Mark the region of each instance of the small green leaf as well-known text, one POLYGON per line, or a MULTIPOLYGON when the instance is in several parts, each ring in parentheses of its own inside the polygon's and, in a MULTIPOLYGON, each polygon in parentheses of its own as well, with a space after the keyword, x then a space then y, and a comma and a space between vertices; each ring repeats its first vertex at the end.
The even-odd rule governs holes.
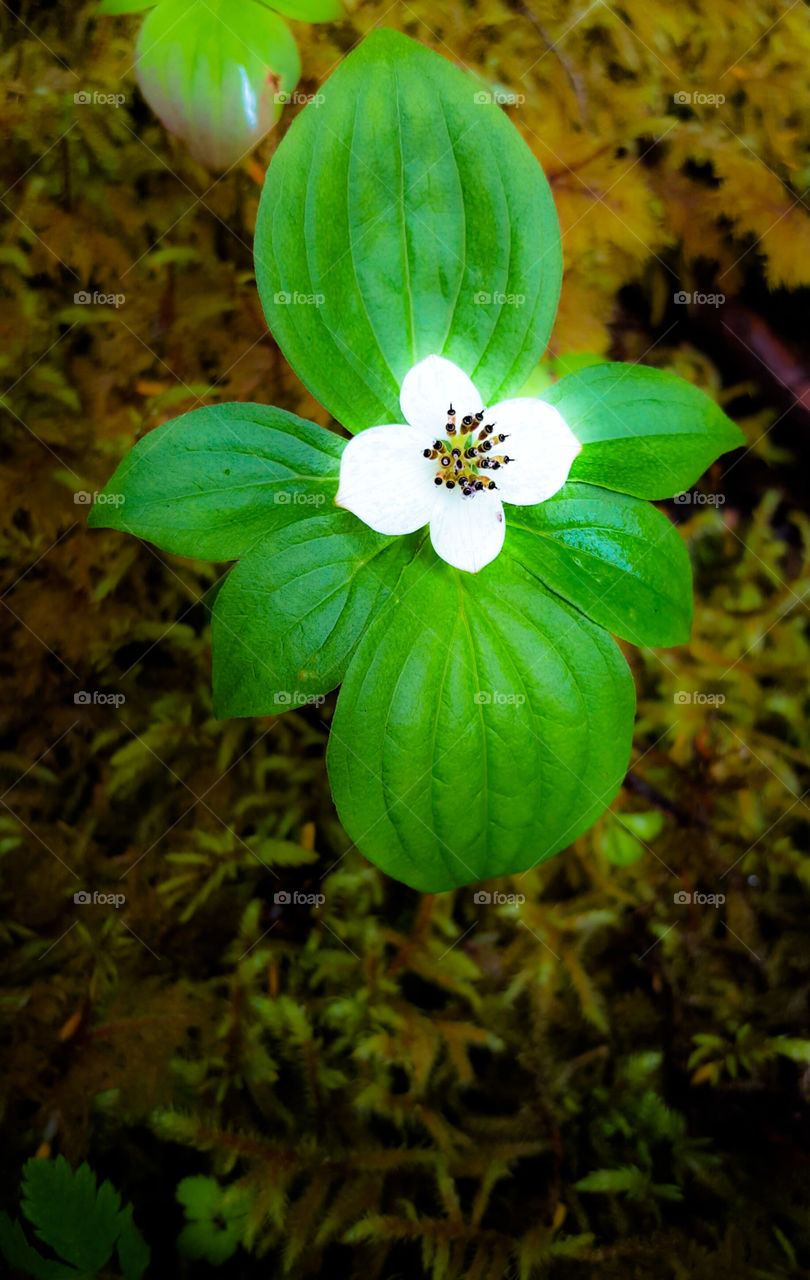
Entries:
POLYGON ((693 605, 691 570, 686 546, 672 523, 648 502, 581 483, 569 482, 554 497, 536 506, 507 510, 508 551, 526 570, 610 632, 640 645, 669 645, 689 642, 693 605))
POLYGON ((215 560, 235 559, 245 554, 265 534, 300 519, 325 502, 332 502, 337 490, 339 461, 345 442, 328 431, 284 411, 263 405, 230 404, 196 409, 155 429, 142 439, 122 461, 89 514, 88 526, 114 528, 132 533, 176 554, 215 560))
POLYGON ((741 431, 703 391, 671 373, 640 365, 612 363, 591 366, 569 375, 543 392, 541 398, 555 406, 584 446, 572 468, 570 478, 649 499, 661 499, 681 493, 691 485, 720 454, 746 443, 741 431))
POLYGON ((660 812, 654 810, 645 812, 625 813, 618 815, 616 820, 622 824, 641 840, 647 842, 653 840, 662 831, 664 824, 664 819, 660 812))
POLYGON ((457 573, 426 548, 404 571, 396 590, 366 632, 349 665, 337 704, 327 758, 333 794, 341 821, 362 852, 386 872, 417 889, 431 893, 529 868, 571 843, 609 804, 624 777, 632 738, 634 690, 627 664, 609 635, 557 597, 542 591, 522 568, 504 555, 476 575, 457 573))
POLYGON ((119 1235, 117 1243, 117 1252, 124 1280, 141 1280, 150 1260, 151 1252, 143 1237, 134 1223, 131 1204, 119 1213, 119 1235))
POLYGON ((33 1158, 26 1162, 23 1172, 22 1209, 35 1228, 37 1236, 62 1258, 82 1271, 94 1272, 103 1267, 110 1257, 119 1231, 120 1197, 107 1180, 97 1189, 95 1175, 87 1164, 82 1164, 74 1173, 62 1155, 53 1161, 33 1158))
POLYGON ((290 19, 311 23, 329 22, 338 20, 344 15, 340 0, 261 0, 272 9, 290 19))
POLYGON ((644 853, 643 846, 634 835, 623 827, 618 820, 608 822, 601 839, 601 849, 606 861, 612 865, 621 867, 630 865, 638 860, 644 853))
POLYGON ((368 623, 392 592, 403 568, 425 535, 392 539, 374 532, 347 512, 334 509, 319 515, 310 507, 312 514, 258 544, 231 572, 215 602, 212 627, 214 655, 214 706, 218 717, 278 714, 325 694, 340 682, 350 657, 368 623))
POLYGON ((130 14, 144 11, 155 6, 160 0, 103 0, 96 11, 97 15, 116 16, 130 14))
POLYGON ((0 1212, 0 1253, 11 1268, 26 1272, 38 1280, 78 1280, 79 1274, 75 1269, 53 1260, 45 1259, 29 1244, 19 1220, 12 1221, 5 1212, 0 1212))
POLYGON ((607 1193, 627 1192, 636 1198, 648 1187, 648 1178, 641 1170, 634 1166, 624 1166, 619 1168, 596 1170, 584 1177, 574 1184, 576 1189, 584 1192, 607 1193))
POLYGON ((308 105, 295 121, 273 157, 260 203, 255 240, 257 281, 268 323, 290 364, 320 402, 351 431, 401 420, 399 389, 407 370, 430 354, 443 354, 465 369, 488 404, 520 390, 546 345, 558 299, 561 271, 559 228, 550 191, 540 166, 506 115, 462 71, 406 36, 381 27, 350 53, 322 88, 323 103, 308 105))
POLYGON ((243 1237, 251 1201, 248 1193, 239 1187, 222 1187, 213 1179, 201 1175, 183 1179, 178 1185, 176 1194, 179 1202, 184 1205, 187 1222, 178 1237, 178 1247, 181 1253, 193 1258, 203 1258, 215 1265, 220 1265, 235 1253, 243 1237))

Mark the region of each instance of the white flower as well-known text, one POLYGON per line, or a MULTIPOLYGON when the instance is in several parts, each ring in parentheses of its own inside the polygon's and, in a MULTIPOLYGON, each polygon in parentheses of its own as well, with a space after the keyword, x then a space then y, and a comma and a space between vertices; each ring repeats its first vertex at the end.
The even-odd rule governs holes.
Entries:
POLYGON ((502 548, 506 529, 502 502, 530 506, 548 499, 564 485, 581 445, 554 406, 533 398, 514 398, 485 409, 471 379, 451 361, 434 354, 410 369, 401 386, 400 404, 406 424, 383 425, 362 431, 349 441, 342 456, 337 502, 380 534, 407 535, 429 524, 431 542, 438 555, 457 568, 475 573, 495 558, 502 548))

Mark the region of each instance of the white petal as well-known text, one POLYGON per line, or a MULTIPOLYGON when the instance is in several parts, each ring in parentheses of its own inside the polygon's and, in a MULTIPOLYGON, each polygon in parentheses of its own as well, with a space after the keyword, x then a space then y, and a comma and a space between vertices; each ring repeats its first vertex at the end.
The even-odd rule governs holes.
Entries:
POLYGON ((425 430, 433 436, 446 436, 447 409, 452 405, 457 415, 456 420, 459 424, 463 416, 476 413, 484 406, 474 385, 467 375, 451 361, 433 354, 413 367, 406 375, 401 388, 400 405, 406 421, 425 430))
POLYGON ((377 532, 390 535, 400 535, 413 532, 427 524, 431 516, 437 492, 433 482, 437 463, 423 457, 423 449, 431 443, 423 431, 407 425, 395 424, 370 428, 355 435, 348 443, 342 455, 336 504, 349 510, 377 532))
POLYGON ((437 554, 454 567, 471 572, 477 572, 497 556, 503 545, 505 533, 505 521, 501 500, 496 493, 480 492, 473 497, 465 498, 457 487, 454 491, 440 490, 434 495, 435 504, 430 519, 430 540, 437 554))
POLYGON ((488 420, 494 423, 497 432, 507 434, 509 438, 497 450, 516 460, 500 468, 494 476, 503 501, 517 505, 535 505, 554 495, 567 480, 572 464, 582 447, 559 412, 552 406, 542 401, 529 398, 517 398, 499 403, 488 410, 488 420))

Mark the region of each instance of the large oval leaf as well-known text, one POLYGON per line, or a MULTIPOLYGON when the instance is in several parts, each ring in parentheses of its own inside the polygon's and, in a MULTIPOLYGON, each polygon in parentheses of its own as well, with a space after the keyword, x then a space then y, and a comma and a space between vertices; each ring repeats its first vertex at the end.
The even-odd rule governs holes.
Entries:
POLYGON ((232 404, 198 408, 153 430, 124 458, 89 513, 88 526, 120 529, 146 539, 175 554, 214 560, 234 559, 244 555, 269 531, 285 526, 332 502, 337 490, 340 457, 346 442, 324 429, 277 408, 262 405, 232 404))
POLYGON ((742 432, 701 389, 668 372, 641 365, 611 363, 591 366, 571 374, 544 391, 541 397, 557 408, 584 447, 572 468, 570 478, 650 499, 662 499, 683 492, 720 454, 746 443, 742 432))
POLYGON ((645 501, 578 482, 569 482, 552 499, 533 507, 511 508, 508 514, 508 551, 537 579, 575 605, 598 624, 636 645, 667 645, 685 643, 689 640, 693 607, 691 569, 687 549, 676 529, 662 513, 645 501))
POLYGON ((541 168, 507 117, 471 79, 440 57, 404 36, 384 28, 373 33, 342 64, 322 89, 323 101, 306 107, 283 140, 271 164, 259 208, 255 245, 257 280, 268 323, 290 364, 316 397, 350 430, 401 420, 399 387, 408 369, 430 354, 443 354, 465 368, 488 404, 519 391, 546 345, 557 303, 562 270, 559 231, 551 194, 541 168))
POLYGON ((214 656, 214 707, 218 717, 278 714, 328 692, 341 682, 348 662, 366 626, 393 591, 403 569, 426 535, 392 539, 374 532, 350 514, 333 510, 312 514, 265 539, 231 571, 215 602, 212 625, 214 656))
POLYGON ((351 660, 338 701, 328 752, 329 775, 339 817, 361 851, 389 874, 422 891, 436 892, 498 875, 523 871, 560 850, 591 824, 614 796, 626 771, 632 740, 634 693, 630 671, 614 640, 566 603, 544 591, 521 568, 503 557, 477 575, 458 574, 426 548, 406 569, 393 596, 383 606, 351 660))

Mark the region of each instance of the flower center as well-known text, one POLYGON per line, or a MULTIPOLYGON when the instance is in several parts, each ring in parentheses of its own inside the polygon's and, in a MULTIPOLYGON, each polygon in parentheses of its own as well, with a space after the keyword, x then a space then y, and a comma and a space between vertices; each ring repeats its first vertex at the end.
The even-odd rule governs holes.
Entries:
POLYGON ((482 424, 485 416, 483 409, 473 415, 465 415, 457 425, 456 412, 451 404, 447 412, 446 438, 434 440, 432 446, 423 450, 423 456, 438 462, 433 484, 452 490, 458 485, 464 497, 473 497, 479 492, 498 489, 495 480, 481 472, 495 471, 515 460, 506 455, 494 453, 494 447, 506 441, 508 435, 496 433, 496 423, 482 424))

